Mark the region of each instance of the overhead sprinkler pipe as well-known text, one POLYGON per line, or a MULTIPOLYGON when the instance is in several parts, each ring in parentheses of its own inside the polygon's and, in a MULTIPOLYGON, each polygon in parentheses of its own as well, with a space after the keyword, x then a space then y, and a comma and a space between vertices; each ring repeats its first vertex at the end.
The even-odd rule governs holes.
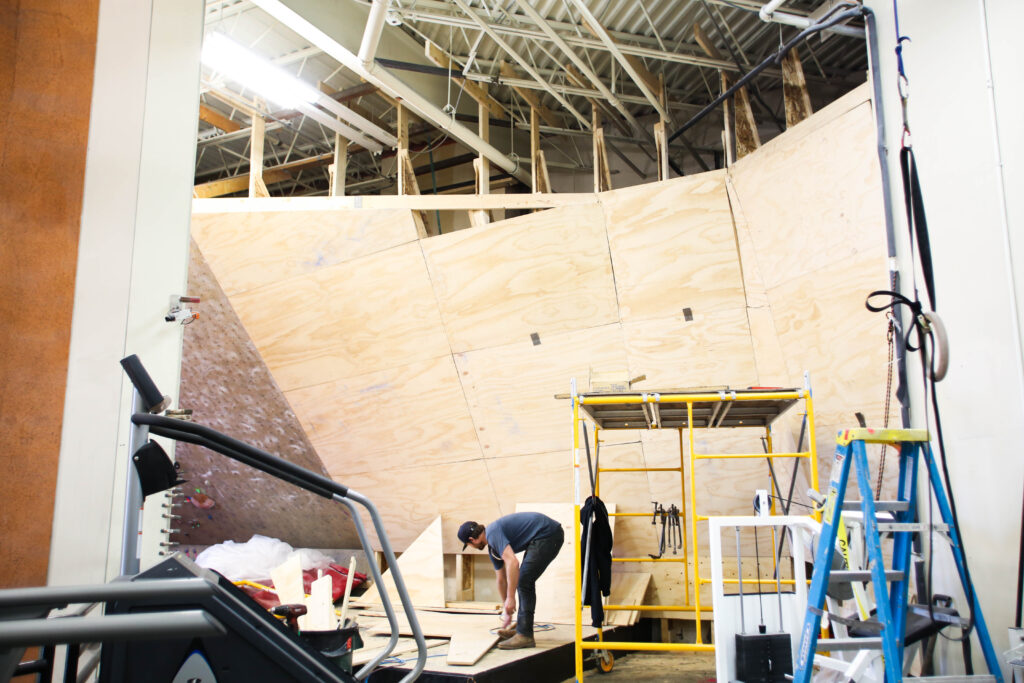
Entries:
POLYGON ((368 66, 374 59, 382 33, 387 12, 388 0, 373 0, 368 17, 358 54, 358 58, 362 64, 368 66))
MULTIPOLYGON (((759 9, 759 16, 763 22, 771 22, 789 25, 804 29, 814 24, 815 20, 809 17, 804 17, 789 13, 776 11, 777 8, 784 4, 785 0, 771 0, 759 9)), ((832 33, 864 39, 866 34, 863 29, 847 26, 837 25, 829 29, 832 33)))

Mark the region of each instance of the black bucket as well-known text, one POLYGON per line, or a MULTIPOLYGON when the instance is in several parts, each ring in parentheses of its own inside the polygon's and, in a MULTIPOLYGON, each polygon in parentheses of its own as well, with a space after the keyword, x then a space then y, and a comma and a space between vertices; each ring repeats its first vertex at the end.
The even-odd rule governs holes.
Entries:
POLYGON ((329 631, 301 631, 300 636, 305 642, 323 655, 344 671, 351 673, 352 667, 352 652, 362 646, 358 625, 352 620, 346 620, 345 627, 329 631))

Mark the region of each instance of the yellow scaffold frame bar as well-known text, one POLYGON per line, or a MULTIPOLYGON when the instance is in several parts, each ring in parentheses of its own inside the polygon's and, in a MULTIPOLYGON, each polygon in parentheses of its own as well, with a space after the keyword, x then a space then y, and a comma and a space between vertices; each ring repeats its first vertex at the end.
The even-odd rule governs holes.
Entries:
MULTIPOLYGON (((663 394, 649 393, 622 395, 578 395, 574 378, 571 383, 573 420, 574 526, 575 538, 580 539, 580 472, 579 431, 581 427, 580 405, 615 405, 649 403, 686 403, 689 462, 689 507, 690 527, 688 535, 686 528, 686 474, 683 465, 685 453, 683 434, 684 427, 670 427, 679 430, 680 467, 635 468, 594 468, 594 493, 599 496, 600 474, 626 472, 679 472, 680 480, 683 542, 682 557, 662 558, 641 557, 613 558, 612 562, 682 562, 684 569, 685 605, 604 605, 605 610, 660 612, 692 612, 697 625, 695 643, 608 642, 603 639, 603 628, 598 626, 597 641, 582 641, 582 549, 575 543, 575 659, 576 681, 583 681, 583 650, 679 651, 683 652, 714 651, 714 644, 703 642, 700 591, 703 584, 710 584, 712 580, 699 574, 698 555, 698 521, 706 521, 709 517, 697 514, 695 465, 698 460, 767 458, 772 461, 779 458, 808 458, 812 485, 817 490, 818 475, 812 391, 807 376, 802 390, 663 394), (763 400, 804 400, 807 425, 808 451, 774 453, 770 424, 765 426, 767 453, 723 453, 699 454, 695 452, 693 404, 697 402, 721 402, 763 400), (688 541, 692 550, 692 556, 687 549, 688 541)), ((622 517, 648 517, 650 512, 615 512, 608 515, 622 517)), ((725 580, 733 584, 757 583, 757 579, 738 579, 725 580)), ((625 427, 629 429, 663 428, 649 422, 646 426, 625 427)), ((600 427, 595 424, 594 435, 597 445, 600 427)), ((789 586, 794 580, 781 580, 789 586)), ((774 490, 774 484, 769 482, 769 489, 774 490)))

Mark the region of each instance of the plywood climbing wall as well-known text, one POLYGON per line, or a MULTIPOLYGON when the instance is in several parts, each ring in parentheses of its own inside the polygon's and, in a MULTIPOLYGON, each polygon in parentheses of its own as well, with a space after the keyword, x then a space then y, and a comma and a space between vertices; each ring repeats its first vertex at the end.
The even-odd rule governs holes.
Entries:
MULTIPOLYGON (((800 386, 805 369, 811 372, 818 415, 818 447, 826 458, 835 428, 850 424, 857 409, 875 423, 881 419, 886 353, 883 321, 863 311, 863 295, 886 284, 882 206, 867 89, 859 89, 781 135, 730 169, 601 193, 588 202, 418 240, 409 211, 361 209, 315 210, 310 202, 205 200, 195 215, 195 238, 331 476, 377 501, 395 547, 403 550, 439 514, 444 552, 461 550, 453 535, 461 519, 488 522, 523 502, 572 502, 570 405, 555 398, 575 376, 583 389, 591 370, 647 374, 640 388, 800 386)), ((747 513, 753 489, 767 485, 763 463, 698 464, 700 513, 747 513)), ((678 433, 651 435, 607 433, 602 436, 603 461, 655 466, 679 461, 678 433)), ((678 476, 649 474, 602 482, 622 511, 649 511, 651 501, 680 503, 678 476)), ((617 537, 617 552, 652 552, 650 522, 622 524, 617 537)), ((700 451, 759 450, 758 436, 696 434, 700 451)), ((678 602, 679 568, 652 568, 651 594, 678 602)), ((781 421, 777 441, 795 443, 800 415, 781 421)))

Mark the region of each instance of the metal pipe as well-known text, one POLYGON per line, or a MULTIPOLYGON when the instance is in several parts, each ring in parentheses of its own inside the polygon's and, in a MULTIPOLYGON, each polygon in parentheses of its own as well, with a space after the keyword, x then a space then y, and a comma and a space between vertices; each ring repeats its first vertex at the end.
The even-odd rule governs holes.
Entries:
POLYGON ((489 24, 473 12, 465 0, 452 0, 460 9, 473 19, 475 23, 537 81, 552 96, 580 121, 584 128, 590 129, 590 121, 584 116, 566 99, 549 85, 525 58, 494 31, 489 24))
MULTIPOLYGON (((599 39, 613 55, 651 104, 665 120, 672 121, 668 110, 650 89, 630 61, 626 59, 624 54, 616 43, 592 13, 583 0, 571 0, 592 32, 596 33, 599 39)), ((459 2, 464 0, 455 0, 459 2)))
POLYGON ((312 105, 300 104, 297 108, 305 115, 346 138, 361 145, 372 152, 383 152, 383 146, 378 142, 364 135, 360 132, 329 116, 312 105))
POLYGON ((252 0, 255 4, 283 24, 323 50, 347 68, 390 94, 403 100, 403 104, 440 129, 447 132, 481 154, 528 186, 532 184, 530 174, 503 153, 460 124, 402 81, 374 63, 363 64, 356 55, 288 7, 280 0, 252 0))
MULTIPOLYGON (((760 8, 758 14, 762 21, 784 24, 803 28, 807 28, 815 23, 815 19, 801 16, 787 12, 775 12, 786 0, 771 0, 760 8)), ((854 27, 836 26, 829 29, 834 33, 863 39, 866 31, 854 27)))
POLYGON ((371 62, 375 56, 382 33, 388 5, 387 0, 373 0, 358 54, 359 60, 365 64, 371 62))

